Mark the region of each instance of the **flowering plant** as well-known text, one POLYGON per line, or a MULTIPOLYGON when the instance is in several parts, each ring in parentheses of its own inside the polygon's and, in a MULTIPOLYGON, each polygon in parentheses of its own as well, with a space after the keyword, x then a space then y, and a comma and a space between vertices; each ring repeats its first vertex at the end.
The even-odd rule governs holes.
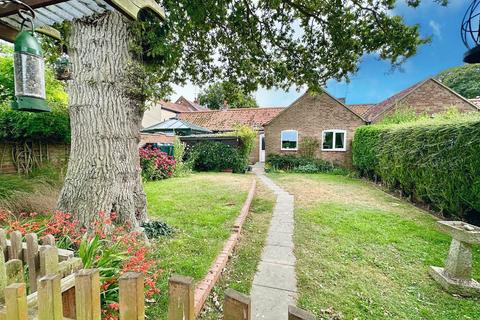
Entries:
POLYGON ((144 274, 145 284, 145 296, 148 301, 154 301, 155 295, 159 293, 156 283, 160 270, 156 268, 155 261, 149 257, 149 251, 143 240, 143 235, 138 232, 128 232, 123 225, 115 226, 116 213, 107 214, 101 211, 91 233, 86 233, 84 228, 79 228, 80 222, 70 214, 57 211, 49 216, 41 216, 36 213, 22 214, 18 217, 7 211, 0 210, 0 224, 7 225, 10 231, 19 230, 22 234, 35 233, 40 237, 51 233, 55 238, 57 247, 75 250, 82 260, 84 268, 95 268, 99 270, 102 283, 101 297, 102 305, 102 320, 118 320, 118 297, 119 291, 118 280, 121 275, 127 272, 136 272, 144 274))
POLYGON ((139 151, 140 160, 140 164, 142 169, 142 176, 147 180, 155 180, 168 178, 172 176, 175 170, 176 162, 174 158, 156 148, 140 148, 139 151))

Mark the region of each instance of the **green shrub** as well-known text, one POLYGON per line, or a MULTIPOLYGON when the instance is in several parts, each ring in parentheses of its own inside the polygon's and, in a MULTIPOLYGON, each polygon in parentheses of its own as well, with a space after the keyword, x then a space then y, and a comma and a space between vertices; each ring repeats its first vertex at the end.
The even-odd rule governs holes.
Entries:
POLYGON ((198 171, 222 171, 227 169, 231 169, 235 172, 240 173, 245 171, 247 165, 246 160, 242 154, 236 149, 228 145, 221 142, 209 141, 205 141, 193 146, 193 147, 189 154, 189 161, 192 161, 194 169, 198 171))
POLYGON ((149 220, 151 221, 143 222, 142 226, 146 235, 148 239, 154 239, 159 238, 163 236, 169 236, 173 234, 174 230, 173 228, 164 222, 157 220, 149 220))
POLYGON ((342 172, 344 173, 349 172, 344 169, 340 169, 336 167, 330 162, 324 160, 318 159, 311 159, 300 156, 293 155, 289 155, 269 154, 266 160, 267 167, 275 171, 281 170, 282 171, 289 171, 303 173, 322 173, 320 172, 330 173, 334 172, 338 173, 342 172))
POLYGON ((13 111, 6 102, 0 106, 0 141, 24 141, 33 140, 47 142, 59 142, 70 143, 70 124, 68 112, 65 107, 53 107, 52 112, 38 113, 23 112, 13 111))
POLYGON ((191 173, 192 169, 192 163, 188 161, 185 161, 185 157, 186 157, 185 153, 186 149, 186 144, 181 142, 179 138, 175 136, 173 150, 173 155, 174 159, 176 162, 175 170, 173 176, 178 177, 186 176, 191 173))
POLYGON ((320 143, 318 139, 314 137, 305 137, 300 141, 299 152, 300 156, 301 156, 308 159, 313 159, 315 158, 316 152, 320 147, 320 143))
POLYGON ((356 131, 353 143, 353 164, 363 176, 378 177, 388 186, 393 189, 401 189, 406 196, 410 196, 414 200, 424 202, 448 216, 470 219, 480 213, 480 114, 471 114, 461 116, 447 113, 434 119, 424 120, 411 123, 392 125, 376 125, 360 127, 356 131))
POLYGON ((294 172, 299 173, 318 173, 318 167, 314 164, 308 164, 300 166, 299 166, 293 169, 294 172))
POLYGON ((240 125, 235 127, 234 135, 238 136, 240 139, 242 143, 239 149, 240 154, 247 159, 248 159, 253 149, 257 135, 255 131, 250 127, 246 125, 240 125))

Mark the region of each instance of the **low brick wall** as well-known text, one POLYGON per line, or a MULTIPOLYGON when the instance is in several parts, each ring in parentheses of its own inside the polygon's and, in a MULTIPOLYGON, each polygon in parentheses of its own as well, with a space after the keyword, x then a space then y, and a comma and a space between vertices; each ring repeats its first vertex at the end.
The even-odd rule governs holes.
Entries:
POLYGON ((32 169, 40 166, 45 163, 51 163, 56 166, 62 166, 67 163, 70 151, 70 146, 67 144, 57 143, 59 144, 50 144, 39 142, 5 142, 0 144, 0 173, 6 174, 17 173, 23 173, 28 172, 32 169))

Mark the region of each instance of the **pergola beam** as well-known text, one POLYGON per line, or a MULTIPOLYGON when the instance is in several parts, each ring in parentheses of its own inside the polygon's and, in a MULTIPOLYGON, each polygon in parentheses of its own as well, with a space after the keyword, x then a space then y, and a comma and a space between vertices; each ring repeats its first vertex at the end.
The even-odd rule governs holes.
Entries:
MULTIPOLYGON (((21 0, 25 3, 34 9, 56 4, 68 1, 69 0, 21 0)), ((23 6, 15 3, 9 3, 5 5, 0 7, 0 17, 4 17, 12 15, 17 13, 19 8, 20 9, 24 8, 23 6)))
POLYGON ((15 38, 19 31, 1 22, 0 23, 0 39, 3 40, 10 42, 13 42, 15 38))

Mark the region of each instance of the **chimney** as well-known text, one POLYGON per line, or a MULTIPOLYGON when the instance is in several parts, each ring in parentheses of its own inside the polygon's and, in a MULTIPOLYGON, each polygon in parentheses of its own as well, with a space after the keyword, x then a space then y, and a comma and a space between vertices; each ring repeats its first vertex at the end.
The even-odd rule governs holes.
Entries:
POLYGON ((337 98, 338 101, 344 104, 346 103, 346 98, 344 97, 340 97, 342 98, 337 98))
POLYGON ((228 105, 228 101, 226 100, 224 100, 223 105, 220 109, 220 110, 225 111, 229 109, 228 105))

